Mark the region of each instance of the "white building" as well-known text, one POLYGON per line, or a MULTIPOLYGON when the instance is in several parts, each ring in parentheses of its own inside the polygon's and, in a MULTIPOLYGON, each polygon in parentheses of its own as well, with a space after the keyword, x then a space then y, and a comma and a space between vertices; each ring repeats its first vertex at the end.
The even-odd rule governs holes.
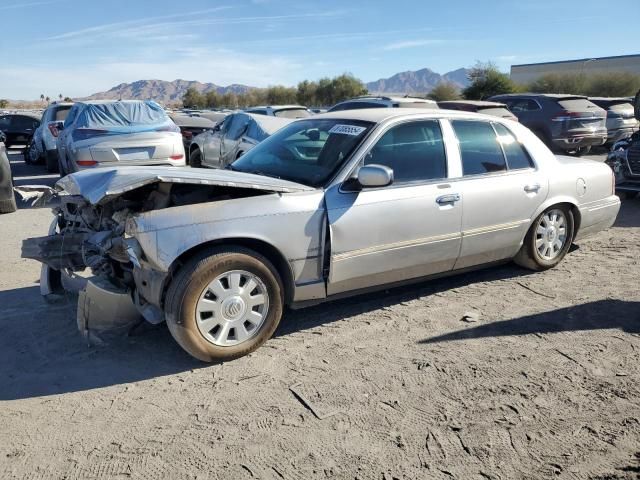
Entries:
POLYGON ((593 74, 617 72, 628 72, 640 75, 640 54, 635 55, 629 55, 605 57, 599 57, 562 61, 528 64, 515 65, 511 66, 511 78, 514 82, 524 84, 529 83, 544 75, 551 74, 593 74))

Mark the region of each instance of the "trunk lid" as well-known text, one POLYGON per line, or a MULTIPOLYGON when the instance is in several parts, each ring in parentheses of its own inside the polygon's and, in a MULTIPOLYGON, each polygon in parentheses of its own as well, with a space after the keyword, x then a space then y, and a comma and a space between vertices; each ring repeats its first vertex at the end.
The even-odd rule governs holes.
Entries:
MULTIPOLYGON (((177 153, 183 153, 175 150, 176 145, 181 145, 182 140, 179 134, 168 132, 143 132, 145 133, 121 134, 110 134, 94 137, 86 141, 92 158, 95 162, 120 162, 125 163, 130 162, 147 161, 157 159, 166 159, 177 153)), ((79 147, 84 146, 79 143, 79 147)))
POLYGON ((228 170, 220 170, 196 169, 185 167, 139 167, 132 166, 125 168, 113 168, 109 167, 87 170, 69 175, 56 182, 56 188, 68 194, 81 196, 91 204, 100 204, 129 191, 154 183, 175 183, 245 188, 278 193, 287 193, 313 190, 313 188, 300 184, 280 179, 228 170))

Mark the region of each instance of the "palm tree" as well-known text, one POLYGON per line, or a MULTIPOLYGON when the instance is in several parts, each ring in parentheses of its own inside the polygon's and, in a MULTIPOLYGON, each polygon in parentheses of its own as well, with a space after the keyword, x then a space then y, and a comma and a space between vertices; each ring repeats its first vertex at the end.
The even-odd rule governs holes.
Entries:
POLYGON ((46 100, 47 104, 47 106, 50 102, 50 98, 47 96, 45 100, 46 100))
POLYGON ((41 101, 44 101, 45 100, 45 96, 46 95, 42 94, 40 96, 41 101))
POLYGON ((58 96, 60 101, 64 100, 63 99, 63 96, 60 92, 59 96, 58 96))

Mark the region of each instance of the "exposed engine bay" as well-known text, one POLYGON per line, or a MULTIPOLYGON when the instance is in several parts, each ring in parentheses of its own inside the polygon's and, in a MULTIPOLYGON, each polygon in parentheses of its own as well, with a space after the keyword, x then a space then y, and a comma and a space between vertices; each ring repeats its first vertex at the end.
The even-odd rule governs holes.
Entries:
POLYGON ((142 253, 136 239, 125 236, 125 227, 128 220, 137 214, 160 209, 262 195, 270 192, 247 188, 163 182, 158 182, 135 189, 109 199, 105 203, 93 204, 80 195, 58 195, 61 204, 53 209, 57 224, 57 233, 47 236, 28 239, 23 242, 22 256, 40 261, 56 271, 79 272, 89 269, 93 275, 107 280, 117 287, 128 289, 133 292, 135 285, 133 270, 142 253))

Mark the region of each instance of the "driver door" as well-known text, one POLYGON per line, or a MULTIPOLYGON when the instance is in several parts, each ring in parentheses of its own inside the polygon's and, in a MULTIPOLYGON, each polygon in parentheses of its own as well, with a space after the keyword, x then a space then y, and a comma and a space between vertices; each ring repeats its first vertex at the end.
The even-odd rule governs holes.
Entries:
POLYGON ((207 133, 203 148, 204 148, 203 155, 203 164, 209 167, 216 168, 223 168, 220 161, 221 141, 222 137, 229 127, 232 119, 233 115, 229 115, 219 124, 212 130, 207 133))
POLYGON ((330 269, 327 290, 328 295, 406 280, 451 270, 459 254, 461 243, 462 203, 454 184, 447 183, 448 161, 439 120, 414 120, 390 127, 365 156, 363 165, 375 164, 389 166, 394 172, 394 182, 386 187, 356 190, 347 188, 348 183, 331 187, 325 195, 331 242, 330 269))

